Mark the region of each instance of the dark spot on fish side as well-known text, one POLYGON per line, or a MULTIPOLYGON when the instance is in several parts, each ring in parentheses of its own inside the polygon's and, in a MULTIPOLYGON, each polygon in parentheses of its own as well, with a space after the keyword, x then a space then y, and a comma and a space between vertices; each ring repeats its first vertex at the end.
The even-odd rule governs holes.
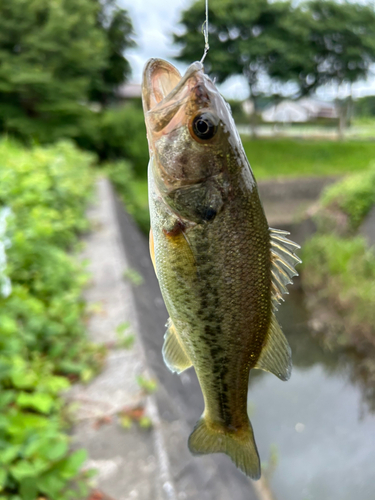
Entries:
POLYGON ((203 220, 207 221, 208 222, 212 220, 216 217, 217 213, 215 209, 211 207, 208 207, 202 215, 203 220))
POLYGON ((215 336, 215 329, 214 329, 209 325, 205 325, 205 334, 210 337, 215 336))

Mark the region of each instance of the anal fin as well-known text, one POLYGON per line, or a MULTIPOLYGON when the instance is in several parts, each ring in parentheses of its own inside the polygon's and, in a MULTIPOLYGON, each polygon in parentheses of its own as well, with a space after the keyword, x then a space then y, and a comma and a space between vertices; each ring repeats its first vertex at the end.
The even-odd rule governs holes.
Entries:
POLYGON ((289 345, 274 314, 272 314, 270 325, 261 354, 254 368, 261 369, 272 373, 282 380, 285 381, 290 378, 292 367, 291 350, 289 345))
POLYGON ((164 337, 164 342, 162 350, 164 361, 167 367, 173 372, 180 373, 192 366, 192 362, 189 358, 183 345, 170 318, 169 318, 166 326, 168 327, 164 337))

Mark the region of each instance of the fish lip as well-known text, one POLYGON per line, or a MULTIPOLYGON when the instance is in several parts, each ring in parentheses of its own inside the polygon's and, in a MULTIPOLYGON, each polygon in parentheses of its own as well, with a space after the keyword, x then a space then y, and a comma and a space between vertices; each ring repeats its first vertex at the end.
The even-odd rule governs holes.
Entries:
POLYGON ((151 58, 146 62, 143 73, 142 92, 144 112, 147 113, 159 110, 166 106, 183 87, 190 78, 196 74, 204 71, 203 63, 196 61, 190 65, 183 76, 181 76, 176 68, 165 60, 156 58, 151 58), (155 70, 161 67, 174 70, 180 76, 180 80, 177 84, 162 100, 152 107, 150 105, 150 98, 152 86, 151 82, 151 78, 155 70))

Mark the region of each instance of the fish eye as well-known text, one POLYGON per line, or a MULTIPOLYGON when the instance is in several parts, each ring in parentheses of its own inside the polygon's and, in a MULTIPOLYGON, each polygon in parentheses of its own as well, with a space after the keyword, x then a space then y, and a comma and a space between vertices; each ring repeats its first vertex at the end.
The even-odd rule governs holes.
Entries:
POLYGON ((208 140, 212 138, 216 134, 217 130, 217 119, 210 113, 206 112, 198 115, 193 119, 192 124, 192 131, 195 136, 202 140, 208 140))

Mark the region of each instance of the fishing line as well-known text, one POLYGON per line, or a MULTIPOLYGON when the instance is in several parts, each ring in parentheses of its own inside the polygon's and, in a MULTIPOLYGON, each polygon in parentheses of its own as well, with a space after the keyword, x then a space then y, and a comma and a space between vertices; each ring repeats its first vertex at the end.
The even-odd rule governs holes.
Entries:
POLYGON ((205 0, 205 17, 206 17, 205 21, 202 26, 202 30, 204 37, 205 42, 204 51, 203 55, 200 61, 202 64, 209 50, 208 33, 208 0, 205 0))

